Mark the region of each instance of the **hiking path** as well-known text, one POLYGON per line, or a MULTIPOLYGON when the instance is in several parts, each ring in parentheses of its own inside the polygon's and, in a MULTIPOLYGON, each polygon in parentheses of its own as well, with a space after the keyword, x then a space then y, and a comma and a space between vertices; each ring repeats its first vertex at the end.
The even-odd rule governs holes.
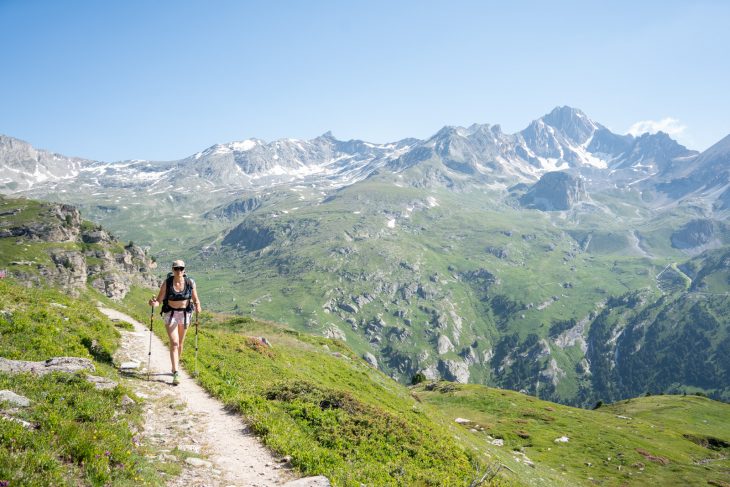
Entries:
MULTIPOLYGON (((180 385, 173 386, 168 348, 156 335, 152 334, 150 377, 148 381, 147 365, 150 342, 149 328, 123 313, 109 308, 98 308, 111 319, 123 321, 134 325, 134 331, 119 330, 123 338, 115 357, 115 362, 130 365, 139 364, 122 374, 125 385, 144 401, 144 429, 141 433, 144 442, 157 447, 156 458, 163 462, 175 462, 182 466, 182 474, 175 476, 167 475, 167 485, 173 487, 192 486, 221 487, 237 486, 256 487, 280 486, 297 487, 323 487, 331 485, 323 476, 297 479, 284 459, 277 458, 251 433, 242 417, 226 410, 222 403, 208 394, 184 370, 180 369, 180 385)), ((194 347, 194 331, 192 327, 185 342, 186 347, 194 347)), ((163 326, 157 315, 155 320, 156 326, 163 326)))

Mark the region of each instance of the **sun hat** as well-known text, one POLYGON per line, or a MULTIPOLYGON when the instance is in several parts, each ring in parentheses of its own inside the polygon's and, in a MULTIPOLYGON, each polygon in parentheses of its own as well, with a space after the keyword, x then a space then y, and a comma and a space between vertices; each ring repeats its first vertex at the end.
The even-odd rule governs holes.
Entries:
POLYGON ((178 267, 185 267, 185 262, 182 260, 175 260, 172 262, 172 266, 173 268, 178 267))

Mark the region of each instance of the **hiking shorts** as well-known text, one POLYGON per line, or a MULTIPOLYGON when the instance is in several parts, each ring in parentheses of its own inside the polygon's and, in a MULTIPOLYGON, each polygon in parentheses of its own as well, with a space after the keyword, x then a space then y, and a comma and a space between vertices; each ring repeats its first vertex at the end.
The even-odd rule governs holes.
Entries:
POLYGON ((191 313, 182 310, 178 311, 173 310, 164 314, 164 321, 167 326, 176 325, 182 324, 186 330, 190 326, 190 317, 191 313))

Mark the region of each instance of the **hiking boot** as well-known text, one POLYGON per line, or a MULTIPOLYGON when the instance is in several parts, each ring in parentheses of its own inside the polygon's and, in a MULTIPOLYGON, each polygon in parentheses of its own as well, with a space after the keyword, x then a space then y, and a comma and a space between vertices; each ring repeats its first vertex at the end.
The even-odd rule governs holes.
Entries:
POLYGON ((178 385, 180 382, 179 378, 179 374, 176 370, 172 375, 172 385, 178 385))

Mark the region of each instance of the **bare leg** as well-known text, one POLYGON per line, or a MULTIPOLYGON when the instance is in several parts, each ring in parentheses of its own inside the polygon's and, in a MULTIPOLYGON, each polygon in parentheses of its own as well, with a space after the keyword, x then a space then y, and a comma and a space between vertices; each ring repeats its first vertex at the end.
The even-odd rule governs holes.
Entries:
POLYGON ((179 362, 179 355, 178 353, 181 347, 181 340, 179 339, 178 328, 178 324, 166 324, 166 328, 168 335, 169 339, 171 366, 172 364, 172 371, 175 372, 178 370, 179 362))
POLYGON ((183 353, 184 339, 185 341, 186 332, 187 330, 184 325, 180 324, 178 324, 178 326, 177 330, 179 338, 178 355, 178 359, 182 358, 183 353))

